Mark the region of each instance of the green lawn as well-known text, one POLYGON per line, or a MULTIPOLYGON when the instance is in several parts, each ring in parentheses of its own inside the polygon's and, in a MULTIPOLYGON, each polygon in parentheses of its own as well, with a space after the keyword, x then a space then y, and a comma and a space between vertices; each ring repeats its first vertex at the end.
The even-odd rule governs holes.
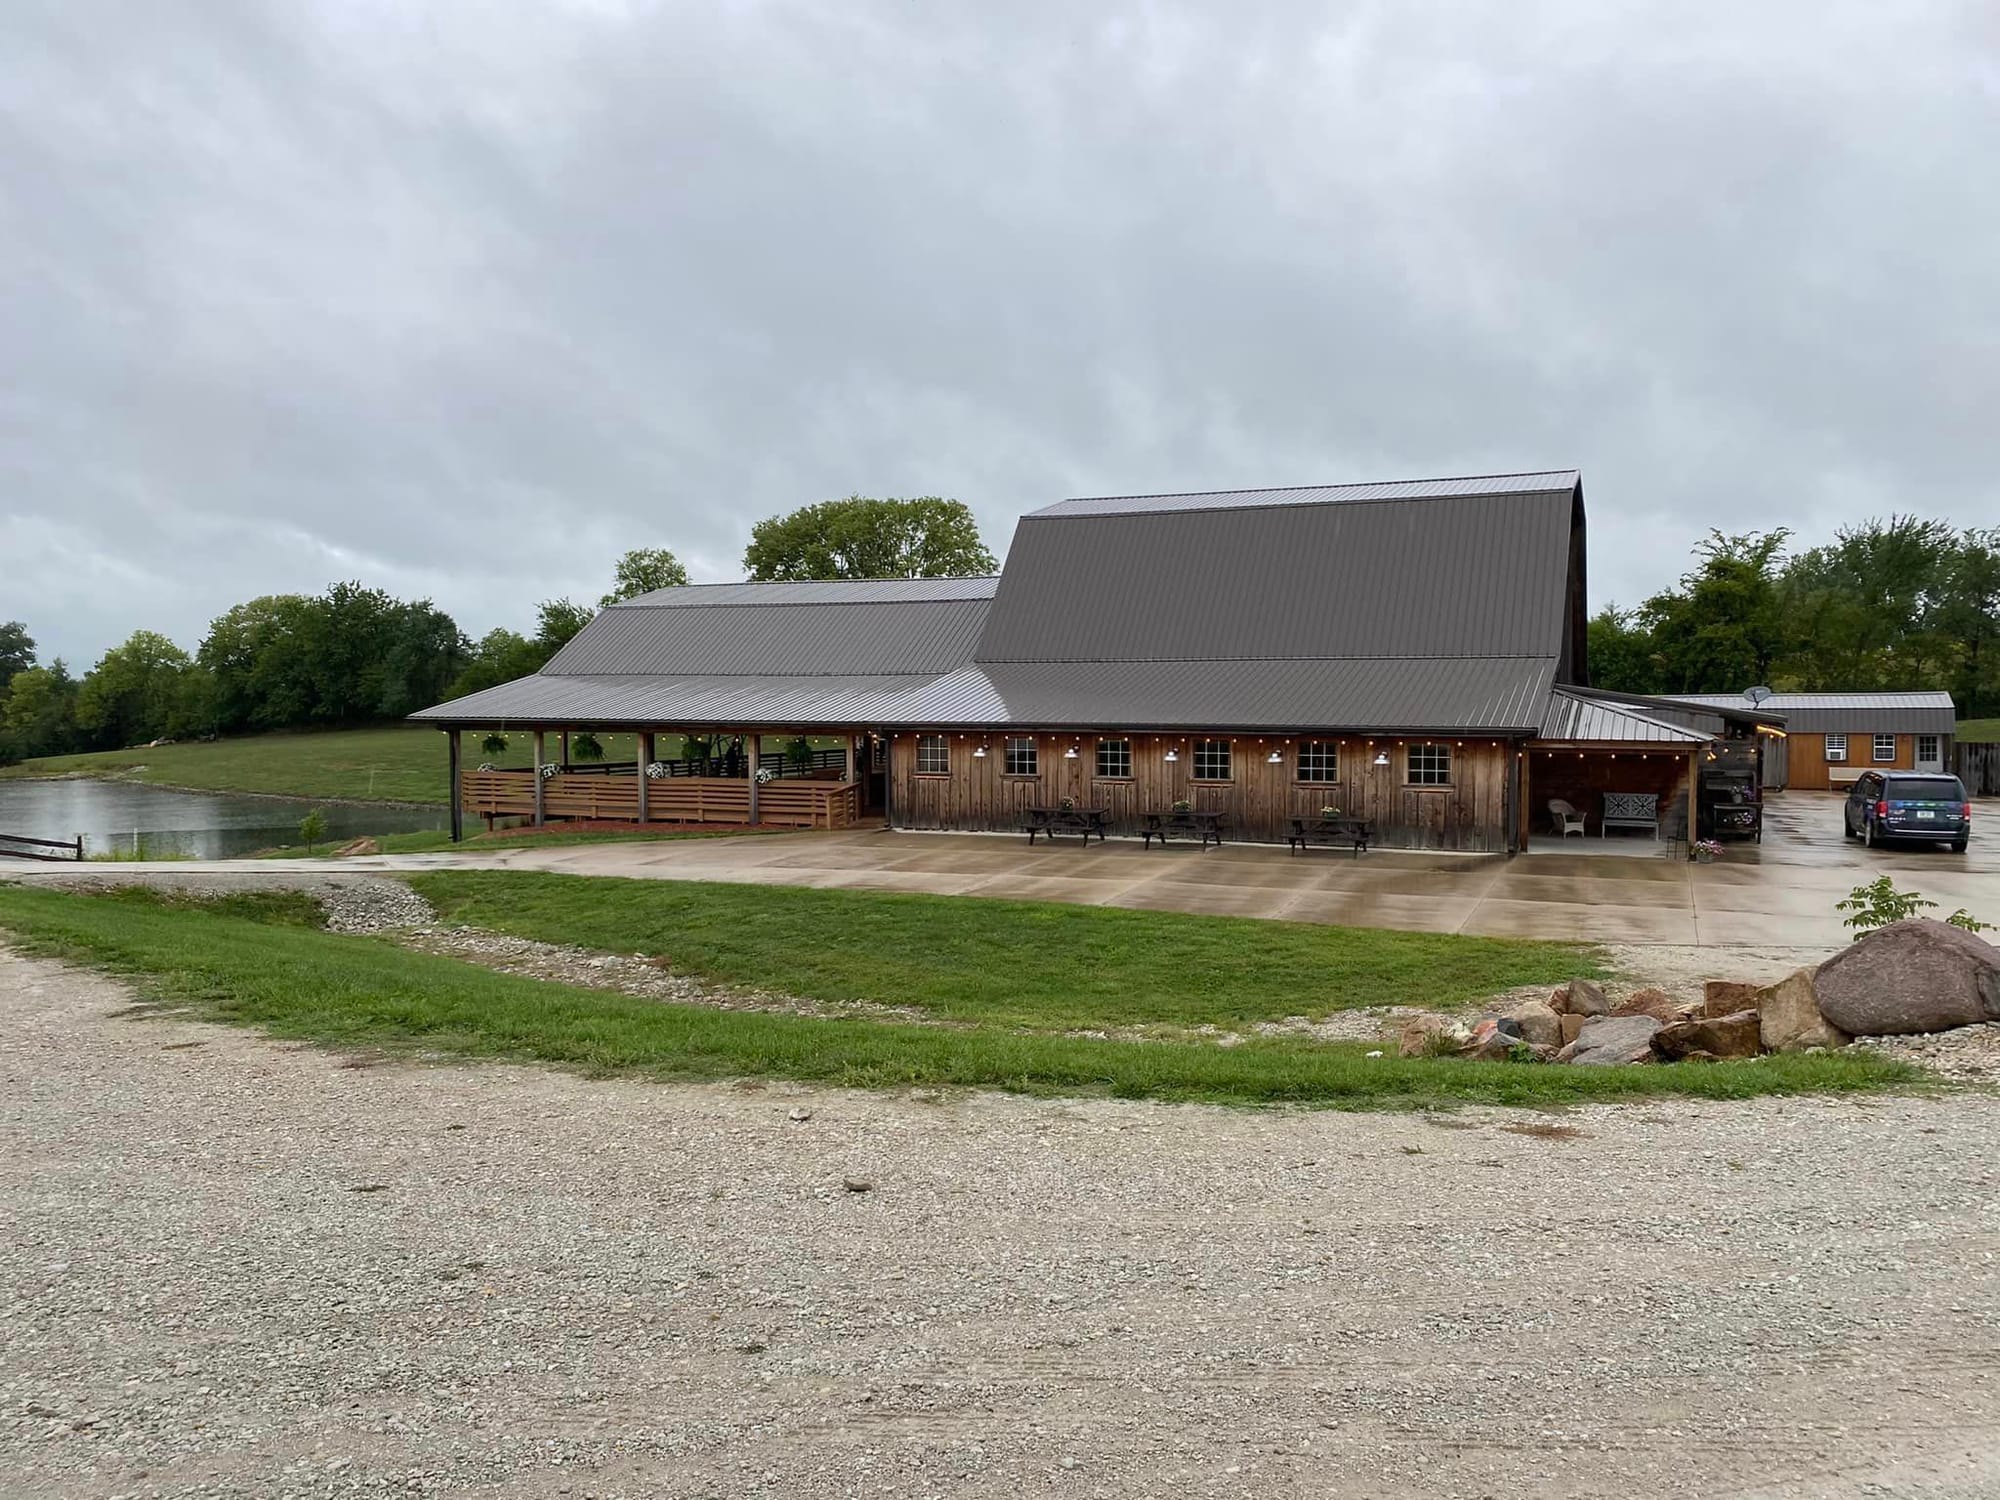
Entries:
POLYGON ((1969 743, 1985 743, 2000 742, 2000 718, 1988 718, 1958 722, 1955 733, 1958 740, 1969 743))
POLYGON ((732 985, 830 1001, 856 1000, 918 1007, 940 1017, 1048 1030, 1140 1025, 1223 1025, 1395 1003, 1445 1008, 1516 986, 1604 975, 1594 950, 1579 945, 1334 927, 1081 906, 837 890, 482 871, 415 874, 410 883, 449 920, 546 941, 615 952, 665 955, 676 969, 732 985))
POLYGON ((342 937, 300 925, 289 907, 204 910, 146 895, 79 895, 0 884, 0 930, 20 947, 131 977, 143 995, 193 1015, 339 1048, 556 1063, 602 1073, 688 1079, 778 1077, 849 1086, 967 1086, 1037 1094, 1109 1094, 1132 1098, 1390 1108, 1486 1103, 1535 1106, 1660 1095, 1732 1098, 1759 1094, 1865 1090, 1912 1085, 1915 1071, 1861 1053, 1794 1055, 1753 1062, 1608 1069, 1365 1057, 1363 1047, 1268 1041, 1228 1048, 1190 1043, 1118 1042, 739 1012, 657 1003, 508 976, 371 939, 342 937))
MULTIPOLYGON (((34 759, 0 770, 0 777, 88 775, 199 789, 320 798, 442 804, 449 799, 448 746, 440 730, 414 725, 388 725, 362 729, 279 733, 157 747, 34 759)), ((532 762, 532 740, 528 734, 511 734, 507 751, 496 755, 481 748, 481 734, 467 733, 464 746, 464 765, 526 766, 532 762)), ((607 761, 631 761, 636 755, 635 737, 629 735, 600 735, 607 761)), ((557 739, 551 735, 547 754, 557 755, 557 739)))
MULTIPOLYGON (((453 844, 448 831, 432 830, 370 836, 383 854, 432 853, 493 853, 511 848, 630 842, 652 842, 689 839, 760 836, 790 833, 791 828, 752 828, 621 830, 562 830, 561 825, 551 825, 551 831, 538 831, 526 826, 500 829, 490 834, 476 828, 476 821, 468 819, 465 840, 453 844)), ((339 844, 320 843, 312 852, 300 845, 261 851, 250 857, 285 859, 324 858, 339 844)))

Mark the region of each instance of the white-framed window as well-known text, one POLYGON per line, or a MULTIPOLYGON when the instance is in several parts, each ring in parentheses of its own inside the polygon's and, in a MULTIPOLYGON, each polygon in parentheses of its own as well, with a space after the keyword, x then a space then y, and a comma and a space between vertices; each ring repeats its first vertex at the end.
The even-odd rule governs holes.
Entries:
POLYGON ((1872 758, 1875 763, 1894 763, 1897 754, 1896 735, 1892 733, 1875 733, 1872 737, 1872 758))
POLYGON ((1935 734, 1923 734, 1916 737, 1916 762, 1920 769, 1937 767, 1942 764, 1941 737, 1935 734))
POLYGON ((1096 777, 1100 779, 1130 779, 1132 775, 1131 746, 1129 739, 1099 739, 1096 748, 1096 777))
POLYGON ((1451 746, 1446 743, 1411 744, 1407 750, 1407 784, 1413 786, 1449 786, 1451 782, 1451 746))
POLYGON ((1201 740, 1196 742, 1191 775, 1194 780, 1227 781, 1232 778, 1231 755, 1231 742, 1227 740, 1201 740))
POLYGON ((1299 747, 1296 779, 1303 783, 1333 783, 1339 780, 1338 742, 1324 741, 1303 741, 1299 747))
POLYGON ((926 776, 948 776, 950 772, 949 745, 948 737, 941 734, 920 734, 917 739, 916 774, 926 776))
POLYGON ((1847 735, 1843 733, 1827 733, 1825 737, 1825 747, 1824 758, 1829 762, 1845 762, 1848 754, 1847 735))
POLYGON ((1011 737, 1006 740, 1003 771, 1005 775, 1031 777, 1039 775, 1037 741, 1031 737, 1011 737))

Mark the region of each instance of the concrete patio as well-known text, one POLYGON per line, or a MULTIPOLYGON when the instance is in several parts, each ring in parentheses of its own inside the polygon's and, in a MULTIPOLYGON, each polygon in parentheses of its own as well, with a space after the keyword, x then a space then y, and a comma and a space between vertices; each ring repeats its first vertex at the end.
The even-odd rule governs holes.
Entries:
MULTIPOLYGON (((1411 930, 1641 944, 1832 947, 1848 940, 1834 904, 1856 885, 1883 873, 1939 902, 1939 915, 1959 906, 2000 921, 2000 839, 1976 833, 1968 855, 1924 848, 1868 850, 1841 837, 1839 799, 1820 793, 1773 798, 1763 845, 1731 844, 1721 862, 1700 865, 1645 854, 1539 853, 1513 858, 1377 850, 1361 857, 1322 848, 1298 854, 1264 845, 1143 847, 1133 843, 1028 845, 1018 836, 899 833, 876 829, 695 840, 515 848, 491 853, 365 857, 336 861, 235 861, 207 867, 181 863, 151 867, 184 875, 207 869, 228 873, 494 868, 650 879, 695 880, 1022 899, 1411 930)), ((119 880, 148 866, 111 865, 8 870, 16 877, 119 880)))

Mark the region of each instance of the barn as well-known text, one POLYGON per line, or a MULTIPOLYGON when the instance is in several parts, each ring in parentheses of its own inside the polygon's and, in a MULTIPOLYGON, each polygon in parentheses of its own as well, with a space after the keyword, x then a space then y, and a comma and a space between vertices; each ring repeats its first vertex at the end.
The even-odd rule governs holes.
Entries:
POLYGON ((1452 479, 1068 499, 1023 516, 999 578, 697 585, 651 593, 604 610, 540 672, 416 715, 449 732, 455 814, 708 823, 1012 832, 1055 809, 1085 809, 1114 837, 1190 817, 1221 838, 1276 841, 1328 817, 1367 820, 1378 844, 1472 852, 1516 853, 1544 834, 1673 845, 1685 837, 1700 768, 1731 745, 1759 756, 1759 709, 1601 694, 1588 685, 1585 509, 1581 476, 1565 470, 1452 479), (578 767, 547 761, 547 735, 578 731, 637 733, 632 763, 578 767), (536 763, 526 770, 464 770, 462 734, 496 729, 531 733, 536 763), (657 755, 661 740, 698 752, 657 755))

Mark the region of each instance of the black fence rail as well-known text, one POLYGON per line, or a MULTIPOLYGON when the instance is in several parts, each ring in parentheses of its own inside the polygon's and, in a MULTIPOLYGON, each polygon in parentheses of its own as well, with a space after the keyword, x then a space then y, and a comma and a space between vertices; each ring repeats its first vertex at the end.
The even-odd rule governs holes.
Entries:
POLYGON ((0 833, 0 856, 47 861, 81 861, 84 857, 84 844, 81 836, 69 841, 57 841, 0 833))
POLYGON ((2000 796, 2000 743, 1972 743, 1960 742, 1955 745, 1954 769, 1971 796, 2000 796))

